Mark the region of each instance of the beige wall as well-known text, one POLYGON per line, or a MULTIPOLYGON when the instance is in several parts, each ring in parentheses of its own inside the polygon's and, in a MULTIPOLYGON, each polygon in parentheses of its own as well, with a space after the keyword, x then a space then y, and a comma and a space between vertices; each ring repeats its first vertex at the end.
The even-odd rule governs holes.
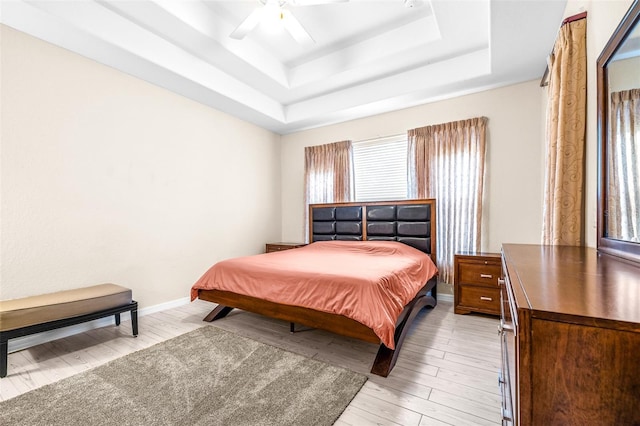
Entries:
POLYGON ((526 243, 539 243, 541 237, 542 209, 543 153, 541 116, 543 91, 538 80, 520 84, 353 121, 282 136, 282 227, 284 240, 299 241, 303 240, 303 185, 304 147, 347 139, 359 140, 404 133, 411 128, 480 116, 488 116, 488 143, 485 194, 483 217, 483 250, 497 252, 503 242, 526 243))
POLYGON ((261 252, 266 241, 280 239, 280 136, 4 26, 1 26, 1 158, 0 189, 1 241, 0 297, 6 299, 110 281, 131 287, 142 308, 186 297, 193 282, 213 263, 222 258, 261 252), (246 209, 248 202, 260 208, 246 209))
POLYGON ((632 0, 569 0, 565 12, 565 17, 567 17, 587 10, 587 59, 588 63, 587 86, 587 128, 586 143, 587 147, 586 154, 586 187, 585 191, 586 219, 585 226, 586 246, 596 247, 597 178, 597 98, 596 69, 597 59, 620 21, 631 5, 632 0))

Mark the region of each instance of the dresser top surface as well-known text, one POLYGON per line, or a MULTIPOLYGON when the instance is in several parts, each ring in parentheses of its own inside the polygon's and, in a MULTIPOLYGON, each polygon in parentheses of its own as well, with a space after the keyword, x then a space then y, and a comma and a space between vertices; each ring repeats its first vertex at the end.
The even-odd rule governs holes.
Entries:
POLYGON ((502 249, 509 276, 519 307, 525 307, 534 311, 596 319, 601 319, 634 323, 640 323, 640 266, 600 253, 592 248, 582 247, 505 244, 502 249))

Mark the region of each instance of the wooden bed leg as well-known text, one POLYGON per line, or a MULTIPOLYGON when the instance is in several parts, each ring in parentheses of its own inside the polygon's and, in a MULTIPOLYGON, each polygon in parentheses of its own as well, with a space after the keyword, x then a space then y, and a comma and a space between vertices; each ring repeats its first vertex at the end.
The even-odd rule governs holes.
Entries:
POLYGON ((392 350, 387 347, 383 344, 381 343, 370 373, 384 377, 387 377, 391 371, 397 359, 397 355, 396 350, 392 350))
POLYGON ((203 320, 204 321, 210 322, 223 318, 235 308, 231 307, 228 307, 223 305, 219 305, 209 313, 203 320))
POLYGON ((292 335, 295 331, 295 324, 292 322, 290 322, 290 333, 292 333, 292 335))
POLYGON ((395 339, 395 349, 393 350, 381 343, 370 373, 385 377, 387 377, 395 365, 401 347, 408 330, 418 312, 424 307, 435 307, 437 303, 435 296, 424 296, 416 300, 410 312, 396 328, 395 339))

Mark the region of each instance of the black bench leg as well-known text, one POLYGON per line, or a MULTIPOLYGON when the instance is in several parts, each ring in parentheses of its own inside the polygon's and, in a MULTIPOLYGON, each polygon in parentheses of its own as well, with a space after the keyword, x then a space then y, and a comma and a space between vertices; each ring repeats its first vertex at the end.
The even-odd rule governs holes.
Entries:
POLYGON ((7 376, 8 351, 8 341, 6 340, 0 340, 0 378, 3 378, 7 376))
POLYGON ((120 313, 116 313, 118 314, 115 314, 115 322, 116 326, 119 326, 121 322, 121 320, 120 313))
POLYGON ((131 313, 131 320, 133 336, 137 338, 138 332, 138 322, 137 309, 133 309, 135 310, 131 310, 130 315, 131 313))

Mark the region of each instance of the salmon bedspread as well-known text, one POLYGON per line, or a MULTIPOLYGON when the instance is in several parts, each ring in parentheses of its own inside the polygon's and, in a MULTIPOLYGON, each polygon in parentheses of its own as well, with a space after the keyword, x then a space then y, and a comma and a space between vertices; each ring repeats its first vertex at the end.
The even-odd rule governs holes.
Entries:
POLYGON ((191 300, 197 299, 198 290, 216 289, 253 297, 276 303, 303 307, 334 314, 342 315, 357 321, 372 329, 388 349, 395 349, 394 334, 397 319, 404 308, 437 272, 437 268, 428 255, 403 243, 391 241, 321 241, 299 248, 225 260, 214 264, 191 288, 191 300))

